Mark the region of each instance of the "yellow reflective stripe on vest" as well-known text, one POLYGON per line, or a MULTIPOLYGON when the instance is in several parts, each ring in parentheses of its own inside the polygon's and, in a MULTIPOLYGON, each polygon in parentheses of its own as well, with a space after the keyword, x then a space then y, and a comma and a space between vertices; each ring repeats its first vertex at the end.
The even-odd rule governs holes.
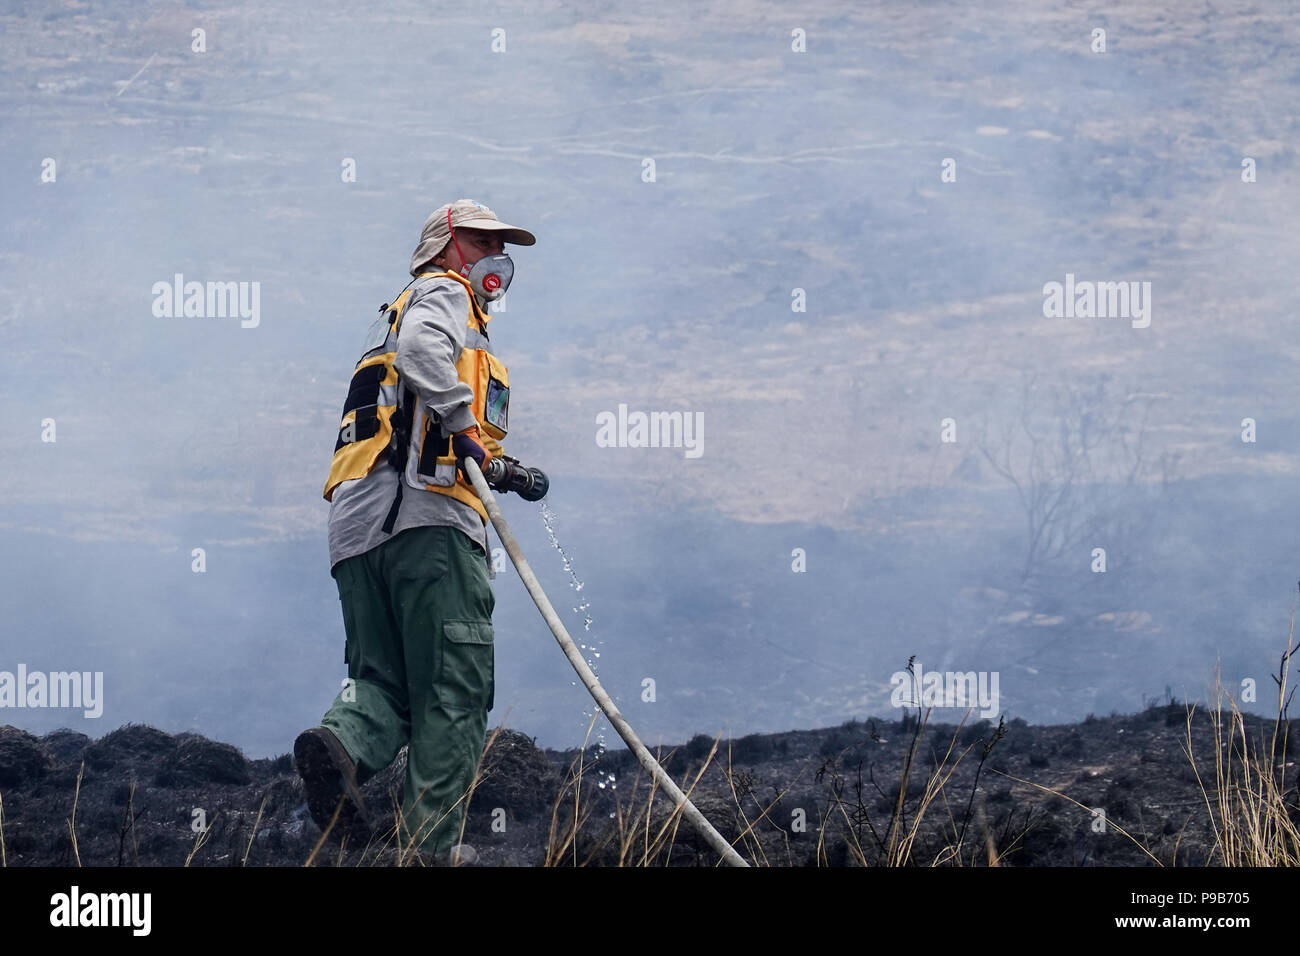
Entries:
MULTIPOLYGON (((395 351, 386 351, 362 360, 355 369, 339 427, 335 451, 323 494, 326 500, 331 500, 336 487, 344 481, 363 477, 373 469, 379 458, 388 448, 392 432, 391 418, 397 412, 399 385, 398 376, 394 367, 395 351), (365 373, 377 367, 379 378, 371 384, 365 373)), ((395 339, 395 318, 390 324, 389 339, 395 339)))

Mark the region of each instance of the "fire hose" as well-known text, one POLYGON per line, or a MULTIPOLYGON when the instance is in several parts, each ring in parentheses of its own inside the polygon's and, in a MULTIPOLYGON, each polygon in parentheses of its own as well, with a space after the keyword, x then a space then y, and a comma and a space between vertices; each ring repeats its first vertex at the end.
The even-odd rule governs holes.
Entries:
MULTIPOLYGON (((473 458, 465 457, 460 463, 483 504, 498 535, 527 590, 574 669, 600 709, 638 759, 640 764, 669 796, 685 818, 729 866, 743 867, 749 865, 708 821, 676 784, 645 746, 601 685, 570 636, 534 574, 492 494, 489 483, 473 458)), ((519 491, 527 500, 539 500, 545 493, 549 484, 544 474, 536 469, 523 469, 512 459, 492 458, 488 463, 489 472, 497 486, 519 491)))

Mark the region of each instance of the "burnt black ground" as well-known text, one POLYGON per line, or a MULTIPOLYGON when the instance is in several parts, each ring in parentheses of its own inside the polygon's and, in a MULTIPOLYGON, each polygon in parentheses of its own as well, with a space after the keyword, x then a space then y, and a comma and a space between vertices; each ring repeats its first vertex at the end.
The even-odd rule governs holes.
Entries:
MULTIPOLYGON (((926 726, 908 791, 907 814, 910 822, 931 771, 956 736, 955 756, 967 751, 920 827, 910 863, 923 866, 944 858, 943 850, 966 820, 964 863, 987 866, 990 849, 1004 866, 1121 866, 1214 864, 1210 809, 1185 752, 1187 707, 1174 701, 1133 715, 1089 719, 1076 725, 1034 726, 1012 720, 986 757, 972 798, 980 757, 998 728, 990 723, 926 726), (1096 807, 1148 849, 1151 856, 1110 826, 1099 826, 1096 807), (1039 788, 1059 791, 1083 807, 1039 788)), ((300 866, 310 858, 321 835, 309 816, 290 755, 249 761, 235 748, 194 734, 170 735, 145 725, 127 725, 97 740, 65 729, 39 738, 13 727, 0 727, 0 789, 5 860, 9 866, 147 866, 151 865, 300 866)), ((856 865, 860 846, 867 863, 876 863, 914 725, 896 719, 725 740, 691 796, 728 840, 749 833, 737 846, 751 862, 781 866, 856 865)), ((465 837, 484 865, 535 866, 545 862, 548 844, 559 847, 576 805, 582 823, 576 845, 567 844, 560 865, 636 863, 670 808, 663 792, 655 793, 647 819, 648 780, 628 751, 541 751, 524 734, 502 729, 485 758, 482 779, 472 799, 465 837), (580 800, 569 782, 580 755, 584 758, 580 800)), ((381 841, 366 849, 323 845, 313 865, 392 865, 399 862, 394 847, 381 841)), ((701 735, 663 754, 666 767, 685 789, 694 781, 714 741, 701 735)), ((391 821, 405 754, 363 787, 372 818, 391 821)), ((668 849, 652 854, 655 864, 712 865, 717 858, 683 822, 668 849)), ((1193 750, 1204 785, 1213 791, 1214 747, 1210 715, 1197 710, 1192 717, 1193 750)), ((1267 739, 1274 722, 1247 717, 1247 732, 1254 742, 1267 739)), ((1296 818, 1296 764, 1289 758, 1285 770, 1288 801, 1296 818)))

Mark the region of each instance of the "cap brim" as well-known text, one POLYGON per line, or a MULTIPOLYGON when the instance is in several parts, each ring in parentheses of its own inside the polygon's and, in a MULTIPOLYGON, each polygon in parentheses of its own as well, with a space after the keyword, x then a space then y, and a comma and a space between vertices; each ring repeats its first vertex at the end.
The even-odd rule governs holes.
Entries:
POLYGON ((504 242, 520 245, 529 246, 536 244, 535 236, 526 230, 506 224, 494 219, 474 219, 457 223, 457 228, 470 228, 504 233, 502 238, 504 242))

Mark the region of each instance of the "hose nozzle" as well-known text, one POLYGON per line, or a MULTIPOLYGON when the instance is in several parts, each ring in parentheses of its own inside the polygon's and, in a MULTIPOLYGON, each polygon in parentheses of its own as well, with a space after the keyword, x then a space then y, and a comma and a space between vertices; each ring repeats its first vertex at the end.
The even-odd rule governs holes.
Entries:
POLYGON ((540 469, 522 466, 518 460, 507 456, 501 455, 491 457, 483 476, 491 487, 500 491, 513 491, 528 501, 538 501, 545 497, 549 489, 549 479, 540 469))

